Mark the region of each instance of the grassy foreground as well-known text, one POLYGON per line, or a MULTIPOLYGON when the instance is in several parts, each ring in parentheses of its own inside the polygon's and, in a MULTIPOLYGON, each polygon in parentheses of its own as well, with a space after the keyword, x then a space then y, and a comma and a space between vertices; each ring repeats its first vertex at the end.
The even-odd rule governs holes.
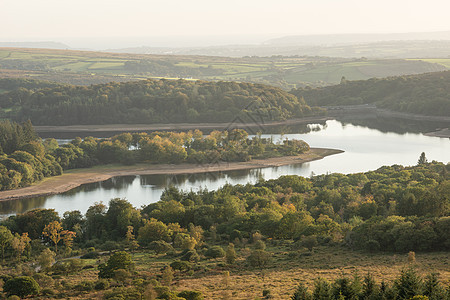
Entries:
MULTIPOLYGON (((317 247, 311 252, 305 249, 296 251, 291 250, 289 243, 279 246, 268 246, 267 250, 272 253, 271 261, 264 270, 250 267, 245 261, 251 249, 245 247, 236 249, 239 257, 235 264, 227 265, 224 258, 203 260, 198 263, 193 271, 175 272, 171 288, 178 291, 187 290, 194 290, 201 291, 205 299, 263 299, 263 290, 269 290, 274 299, 289 299, 300 282, 305 283, 311 289, 316 278, 321 277, 331 282, 343 276, 351 277, 357 273, 361 278, 369 272, 373 275, 378 283, 382 280, 390 282, 399 276, 401 270, 412 265, 422 277, 432 272, 439 273, 440 281, 445 285, 450 284, 450 259, 447 252, 423 253, 417 253, 415 262, 408 262, 408 254, 379 253, 375 254, 353 251, 343 247, 317 247), (229 271, 229 277, 225 274, 229 271)), ((156 255, 151 251, 139 251, 132 254, 132 258, 136 265, 136 271, 144 278, 148 279, 157 278, 161 273, 161 269, 170 264, 174 258, 163 255, 156 255)), ((97 269, 86 269, 77 274, 64 277, 68 286, 74 286, 83 281, 97 281, 97 269)), ((101 298, 106 291, 72 294, 68 299, 90 299, 101 298)), ((84 260, 84 265, 94 265, 105 259, 101 258, 97 260, 84 260)))

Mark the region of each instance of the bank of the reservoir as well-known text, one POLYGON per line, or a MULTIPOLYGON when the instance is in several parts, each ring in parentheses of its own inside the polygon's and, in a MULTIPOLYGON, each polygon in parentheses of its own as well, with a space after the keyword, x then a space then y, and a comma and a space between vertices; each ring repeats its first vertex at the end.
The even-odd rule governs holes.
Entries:
POLYGON ((327 156, 344 152, 342 150, 322 148, 312 148, 307 152, 297 156, 288 156, 263 159, 256 159, 245 162, 219 162, 212 164, 139 164, 131 166, 122 166, 112 165, 100 166, 92 168, 71 170, 64 173, 64 175, 47 178, 40 182, 31 186, 14 190, 0 191, 0 201, 5 201, 25 198, 45 196, 57 194, 65 192, 84 184, 103 181, 113 177, 132 175, 181 174, 187 174, 211 172, 239 170, 282 166, 301 163, 322 159, 327 156))

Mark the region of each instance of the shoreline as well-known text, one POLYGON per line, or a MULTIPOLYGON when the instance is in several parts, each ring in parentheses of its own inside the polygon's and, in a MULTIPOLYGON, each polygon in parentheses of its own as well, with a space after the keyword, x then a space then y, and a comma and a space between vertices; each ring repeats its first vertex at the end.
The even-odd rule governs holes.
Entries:
POLYGON ((314 122, 323 122, 334 119, 334 117, 324 116, 318 116, 314 117, 309 117, 294 119, 290 119, 282 121, 258 122, 251 122, 247 123, 237 120, 227 123, 178 123, 156 124, 115 124, 93 125, 76 125, 58 126, 50 125, 34 126, 36 133, 70 133, 77 132, 75 133, 109 132, 122 132, 145 131, 171 131, 178 130, 182 131, 200 129, 218 129, 222 130, 240 128, 240 129, 253 128, 257 128, 257 129, 266 127, 287 125, 306 124, 314 122))
POLYGON ((134 175, 194 174, 197 173, 229 171, 273 167, 303 163, 321 159, 327 156, 345 152, 343 150, 323 148, 311 148, 308 152, 297 156, 290 156, 276 157, 264 159, 256 159, 245 162, 219 162, 211 165, 177 164, 145 164, 143 163, 130 166, 104 165, 91 168, 69 170, 62 175, 49 177, 33 185, 26 187, 12 190, 0 191, 0 201, 9 201, 21 199, 48 196, 65 192, 84 184, 104 181, 114 177, 134 175))

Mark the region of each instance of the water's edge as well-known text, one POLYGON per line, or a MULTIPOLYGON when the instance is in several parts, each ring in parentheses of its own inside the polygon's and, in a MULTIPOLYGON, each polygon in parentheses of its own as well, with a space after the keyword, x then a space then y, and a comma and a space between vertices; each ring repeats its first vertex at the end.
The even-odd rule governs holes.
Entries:
POLYGON ((227 163, 223 162, 212 164, 199 165, 189 164, 182 164, 178 165, 168 164, 139 164, 135 166, 114 167, 102 166, 99 168, 93 168, 81 169, 58 176, 47 178, 36 184, 28 187, 0 192, 0 201, 7 201, 38 197, 48 196, 63 193, 85 184, 104 181, 114 177, 128 176, 133 175, 157 175, 172 174, 170 175, 205 173, 264 168, 266 168, 297 164, 323 159, 324 157, 345 152, 343 150, 323 148, 311 148, 309 152, 296 156, 288 156, 263 159, 256 159, 245 162, 235 162, 227 163))

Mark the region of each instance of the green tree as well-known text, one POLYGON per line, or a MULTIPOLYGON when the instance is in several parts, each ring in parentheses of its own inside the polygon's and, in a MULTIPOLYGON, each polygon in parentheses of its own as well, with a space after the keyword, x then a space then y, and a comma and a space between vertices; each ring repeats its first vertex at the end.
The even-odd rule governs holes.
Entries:
POLYGON ((313 248, 317 246, 318 244, 317 239, 315 235, 312 235, 304 237, 301 240, 301 245, 306 248, 311 252, 312 252, 313 248))
POLYGON ((0 226, 0 246, 2 254, 2 260, 4 260, 5 247, 10 246, 13 240, 14 237, 11 232, 8 228, 4 226, 0 226))
POLYGON ((270 253, 267 252, 263 250, 254 250, 247 259, 248 263, 253 267, 257 267, 261 269, 263 269, 270 261, 271 257, 270 253))
POLYGON ((422 285, 422 281, 413 268, 408 268, 402 270, 399 278, 394 281, 394 287, 397 293, 399 299, 409 299, 417 295, 421 294, 422 285))
POLYGON ((314 284, 313 299, 316 300, 327 300, 332 299, 332 291, 331 286, 329 282, 322 278, 319 278, 315 280, 314 284))
POLYGON ((154 241, 162 240, 165 241, 171 241, 172 231, 162 222, 152 218, 146 222, 144 226, 139 229, 138 240, 141 245, 147 245, 154 241))
POLYGON ((3 288, 4 292, 9 296, 16 295, 22 298, 31 295, 37 295, 40 289, 39 285, 32 277, 26 276, 20 276, 11 279, 6 282, 3 288))
POLYGON ((427 163, 427 159, 425 153, 426 152, 422 152, 418 160, 418 165, 422 165, 427 163))
POLYGON ((226 251, 225 257, 227 264, 234 264, 236 260, 237 256, 234 245, 233 243, 229 243, 229 244, 226 251))
POLYGON ((38 257, 37 259, 41 269, 47 272, 55 262, 56 253, 47 248, 45 249, 44 249, 38 257))
POLYGON ((312 295, 308 290, 304 283, 300 283, 297 287, 296 290, 293 295, 290 299, 293 300, 313 300, 312 295))

